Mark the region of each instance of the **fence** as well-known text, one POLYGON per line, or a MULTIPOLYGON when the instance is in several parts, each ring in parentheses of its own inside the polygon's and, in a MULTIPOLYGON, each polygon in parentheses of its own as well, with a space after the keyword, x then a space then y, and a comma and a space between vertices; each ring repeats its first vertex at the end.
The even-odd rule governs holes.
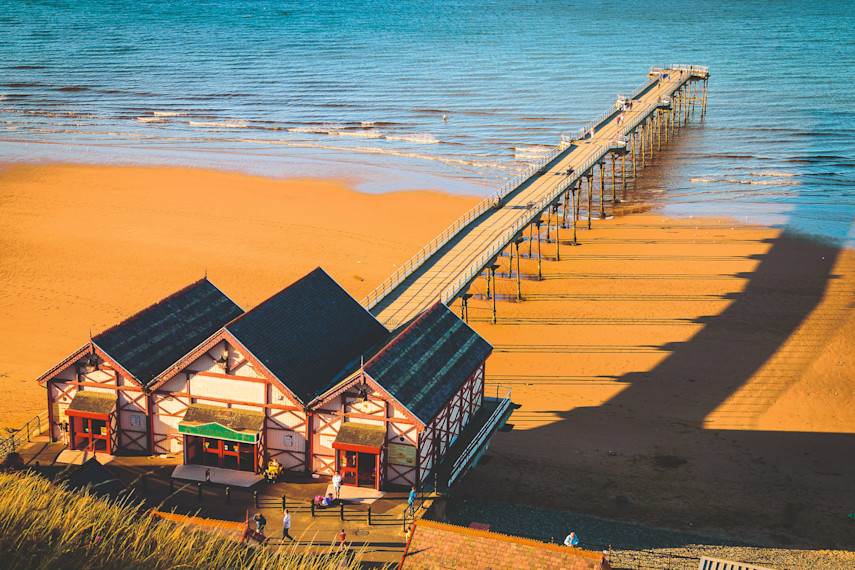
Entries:
POLYGON ((500 387, 507 390, 506 394, 488 420, 481 428, 478 433, 460 455, 452 467, 447 485, 450 487, 455 480, 469 467, 472 459, 479 451, 485 440, 496 426, 500 418, 507 412, 511 405, 510 399, 512 388, 509 386, 497 386, 497 399, 500 387))
POLYGON ((14 452, 25 443, 30 442, 32 437, 36 437, 48 429, 48 413, 45 411, 30 420, 20 429, 6 438, 0 440, 0 454, 4 457, 8 454, 14 452))
MULTIPOLYGON (((430 242, 360 301, 369 310, 422 265, 424 261, 449 242, 464 227, 492 207, 501 204, 505 197, 554 160, 569 147, 572 137, 562 134, 560 144, 541 159, 504 184, 497 192, 485 199, 458 219, 430 242)), ((494 247, 478 259, 484 259, 477 271, 469 273, 459 279, 442 293, 442 301, 446 302, 451 298, 482 269, 486 262, 503 249, 518 230, 526 225, 519 220, 497 241, 502 242, 498 248, 494 247), (454 288, 454 293, 447 294, 454 288)), ((602 155, 595 155, 582 168, 577 170, 577 176, 566 179, 563 187, 552 195, 539 201, 536 206, 538 216, 543 209, 590 168, 602 159, 602 155)), ((598 126, 618 110, 619 106, 615 104, 604 111, 596 118, 580 130, 577 138, 581 139, 593 128, 598 126)), ((696 74, 708 74, 708 68, 701 66, 683 66, 671 65, 669 69, 684 69, 696 74)), ((633 92, 629 99, 634 98, 659 80, 655 74, 633 92)), ((631 130, 628 126, 618 132, 621 138, 631 130)), ((655 70, 662 69, 654 67, 651 71, 655 70)))

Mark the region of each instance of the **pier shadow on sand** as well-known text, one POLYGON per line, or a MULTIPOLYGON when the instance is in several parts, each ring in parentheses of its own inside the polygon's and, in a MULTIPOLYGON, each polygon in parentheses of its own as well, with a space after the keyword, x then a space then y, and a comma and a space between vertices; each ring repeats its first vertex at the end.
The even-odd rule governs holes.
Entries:
MULTIPOLYGON (((766 431, 710 428, 709 416, 750 381, 773 357, 784 363, 784 373, 761 384, 754 394, 729 407, 729 422, 745 425, 765 411, 796 381, 840 323, 834 318, 811 325, 806 346, 781 358, 782 347, 820 304, 831 281, 839 278, 832 272, 841 250, 833 245, 809 243, 785 234, 774 240, 754 272, 744 276, 750 282, 721 313, 702 319, 703 328, 688 341, 648 348, 670 353, 654 368, 616 378, 628 386, 602 405, 554 412, 564 419, 535 429, 500 434, 494 441, 489 464, 477 467, 458 487, 460 498, 499 500, 603 516, 689 531, 707 528, 712 534, 786 547, 855 549, 847 514, 855 509, 855 487, 851 484, 855 434, 766 431), (550 448, 553 456, 525 451, 550 448), (671 463, 656 460, 657 456, 677 458, 671 463)), ((596 542, 609 542, 606 536, 596 542)))

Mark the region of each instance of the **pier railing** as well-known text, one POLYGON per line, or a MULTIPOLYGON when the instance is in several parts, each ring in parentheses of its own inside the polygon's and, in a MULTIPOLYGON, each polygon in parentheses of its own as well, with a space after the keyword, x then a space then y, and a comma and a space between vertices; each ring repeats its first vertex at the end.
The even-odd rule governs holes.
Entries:
POLYGON ((574 184, 590 169, 596 164, 601 161, 608 147, 604 147, 604 152, 595 154, 570 176, 566 177, 564 181, 553 192, 530 205, 531 215, 518 218, 511 226, 503 231, 486 251, 469 265, 469 269, 463 273, 449 286, 441 293, 441 299, 443 303, 448 303, 470 282, 479 275, 485 266, 503 250, 520 230, 530 224, 534 219, 542 214, 543 210, 551 204, 568 188, 574 184))
MULTIPOLYGON (((460 230, 492 207, 501 205, 506 196, 512 192, 554 160, 571 145, 572 136, 562 135, 560 144, 539 160, 529 166, 507 182, 496 192, 482 201, 463 215, 419 251, 365 297, 361 300, 361 304, 369 310, 421 266, 423 262, 451 240, 460 230)), ((498 238, 494 245, 477 260, 477 270, 469 271, 444 290, 441 296, 442 302, 447 302, 455 296, 460 289, 480 272, 489 260, 496 256, 522 227, 530 223, 534 216, 520 218, 498 238)), ((627 99, 633 99, 659 80, 658 74, 660 69, 667 71, 686 70, 699 75, 708 75, 708 67, 702 66, 672 64, 666 68, 651 67, 651 73, 655 74, 633 91, 627 99)), ((577 170, 573 178, 568 177, 562 187, 557 191, 537 202, 532 208, 539 216, 543 209, 595 164, 602 159, 602 155, 598 153, 577 170)), ((591 129, 598 126, 621 107, 616 103, 604 111, 592 121, 578 131, 577 139, 583 139, 591 129)), ((618 130, 616 138, 622 141, 630 131, 638 126, 639 120, 632 125, 627 125, 618 130)), ((613 142, 606 146, 606 150, 625 145, 613 142)))
POLYGON ((382 298, 413 273, 425 260, 442 247, 463 228, 494 205, 498 205, 507 195, 552 161, 568 148, 569 144, 565 139, 541 159, 531 165, 504 185, 496 192, 482 201, 459 218, 401 266, 389 277, 362 299, 361 303, 366 309, 370 309, 378 303, 382 298))
POLYGON ((500 386, 496 386, 497 399, 499 399, 499 388, 507 390, 504 396, 497 407, 473 439, 456 460, 451 470, 447 485, 450 487, 453 482, 469 467, 472 460, 477 454, 491 432, 495 429, 496 425, 503 415, 507 413, 512 404, 510 399, 512 390, 511 386, 500 386))

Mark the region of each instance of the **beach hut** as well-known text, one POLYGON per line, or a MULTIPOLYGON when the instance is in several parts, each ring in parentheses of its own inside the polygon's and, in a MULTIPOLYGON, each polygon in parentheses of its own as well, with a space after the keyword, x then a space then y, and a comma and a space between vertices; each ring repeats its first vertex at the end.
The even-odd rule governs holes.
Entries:
POLYGON ((77 350, 37 379, 47 390, 47 399, 50 437, 52 441, 65 440, 70 449, 111 453, 119 451, 152 453, 153 445, 150 435, 151 403, 148 388, 156 377, 214 332, 243 312, 237 305, 206 279, 201 279, 92 338, 77 350))

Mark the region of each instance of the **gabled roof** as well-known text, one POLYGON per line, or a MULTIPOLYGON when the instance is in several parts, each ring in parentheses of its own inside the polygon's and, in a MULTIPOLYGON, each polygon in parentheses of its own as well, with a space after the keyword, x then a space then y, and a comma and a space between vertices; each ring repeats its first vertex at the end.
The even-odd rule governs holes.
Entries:
POLYGON ((467 379, 492 351, 492 346, 442 303, 436 303, 408 325, 390 342, 364 365, 365 372, 410 411, 427 424, 432 420, 467 379))
POLYGON ((243 313, 241 309, 207 279, 203 278, 157 303, 152 305, 93 338, 93 342, 136 379, 144 387, 148 387, 152 380, 226 324, 243 313))
POLYGON ((388 330, 338 284, 320 267, 227 325, 225 329, 230 333, 266 368, 305 403, 329 388, 345 367, 388 334, 388 330))

